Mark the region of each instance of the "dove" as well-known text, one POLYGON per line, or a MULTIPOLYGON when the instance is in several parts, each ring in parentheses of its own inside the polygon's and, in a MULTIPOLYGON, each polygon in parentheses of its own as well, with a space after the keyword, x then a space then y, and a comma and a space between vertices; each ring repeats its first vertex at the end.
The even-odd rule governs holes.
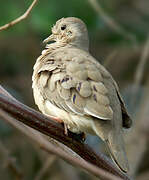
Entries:
POLYGON ((128 172, 129 166, 126 154, 124 140, 123 138, 124 128, 131 128, 132 121, 128 114, 123 100, 120 94, 118 86, 112 76, 89 52, 89 40, 87 28, 84 22, 78 18, 74 17, 68 17, 66 18, 62 18, 56 22, 56 23, 52 28, 52 34, 43 41, 47 45, 38 58, 33 68, 32 85, 35 102, 41 112, 50 117, 54 117, 58 122, 62 122, 68 130, 76 134, 87 133, 99 136, 105 143, 109 150, 111 157, 118 167, 124 172, 128 172))

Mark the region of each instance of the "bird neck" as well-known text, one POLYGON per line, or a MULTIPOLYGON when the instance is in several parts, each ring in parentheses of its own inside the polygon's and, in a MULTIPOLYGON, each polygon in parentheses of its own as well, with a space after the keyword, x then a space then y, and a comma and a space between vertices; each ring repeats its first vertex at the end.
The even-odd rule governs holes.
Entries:
POLYGON ((75 38, 72 42, 69 42, 69 44, 71 47, 75 47, 79 49, 81 49, 87 51, 89 50, 89 41, 87 36, 82 36, 79 38, 80 37, 75 38))
POLYGON ((89 47, 85 45, 83 44, 85 43, 80 44, 82 43, 72 43, 67 45, 70 47, 72 47, 84 50, 85 51, 89 51, 89 47))

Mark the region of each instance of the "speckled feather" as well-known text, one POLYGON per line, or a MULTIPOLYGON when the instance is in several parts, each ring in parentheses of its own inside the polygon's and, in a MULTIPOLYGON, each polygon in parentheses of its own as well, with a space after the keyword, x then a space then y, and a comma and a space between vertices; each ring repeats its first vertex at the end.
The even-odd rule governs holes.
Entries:
MULTIPOLYGON (((42 92, 45 98, 46 96, 50 101, 56 104, 60 103, 56 101, 64 101, 65 105, 66 106, 71 104, 71 109, 74 113, 78 113, 82 115, 86 114, 87 115, 91 115, 98 118, 105 120, 111 120, 113 117, 113 113, 109 100, 108 95, 108 91, 104 84, 104 80, 100 72, 94 63, 90 61, 91 57, 85 56, 85 54, 81 55, 81 53, 76 53, 75 58, 71 61, 72 57, 75 57, 68 53, 70 49, 64 48, 62 50, 55 53, 54 63, 49 66, 47 65, 48 59, 45 63, 38 71, 39 77, 39 81, 38 85, 41 90, 42 88, 42 92), (62 96, 59 90, 57 92, 57 87, 58 87, 70 93, 67 98, 62 96), (61 60, 61 62, 58 67, 58 61, 60 61, 59 57, 63 57, 63 54, 65 54, 65 61, 61 60), (57 73, 52 73, 54 69, 58 69, 61 71, 57 73), (60 98, 55 98, 52 94, 53 90, 56 96, 60 96, 60 98), (107 93, 102 93, 101 87, 107 93), (90 63, 92 68, 88 68, 90 63), (75 59, 81 59, 81 63, 80 61, 75 59)), ((78 49, 73 49, 72 47, 71 52, 76 51, 81 51, 78 49)))

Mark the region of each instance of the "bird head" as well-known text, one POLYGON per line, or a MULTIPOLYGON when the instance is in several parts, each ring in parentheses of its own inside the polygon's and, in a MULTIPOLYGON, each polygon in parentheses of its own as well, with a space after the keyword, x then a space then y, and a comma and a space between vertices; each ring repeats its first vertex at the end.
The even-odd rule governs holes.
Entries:
POLYGON ((57 21, 55 25, 52 28, 52 33, 48 38, 44 40, 44 43, 47 43, 51 41, 54 41, 58 43, 63 43, 71 45, 81 49, 88 50, 89 46, 88 32, 86 26, 84 22, 78 18, 73 17, 69 17, 67 18, 63 18, 57 21))

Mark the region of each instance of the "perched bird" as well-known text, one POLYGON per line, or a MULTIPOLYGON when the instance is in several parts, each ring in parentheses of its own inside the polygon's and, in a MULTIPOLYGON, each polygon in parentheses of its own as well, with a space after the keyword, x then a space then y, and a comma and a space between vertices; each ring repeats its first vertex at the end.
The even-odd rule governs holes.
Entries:
POLYGON ((54 42, 46 45, 46 49, 42 51, 42 55, 39 56, 34 66, 34 70, 32 79, 33 83, 32 85, 35 102, 42 113, 48 116, 53 116, 57 120, 64 123, 67 128, 72 132, 78 134, 84 132, 99 136, 109 148, 111 156, 121 170, 127 173, 128 169, 128 163, 125 151, 123 136, 123 128, 129 128, 131 125, 131 120, 126 110, 117 85, 110 74, 89 52, 89 45, 88 32, 86 26, 82 20, 74 17, 69 17, 58 20, 52 29, 52 33, 48 38, 44 40, 45 44, 51 41, 54 42))

